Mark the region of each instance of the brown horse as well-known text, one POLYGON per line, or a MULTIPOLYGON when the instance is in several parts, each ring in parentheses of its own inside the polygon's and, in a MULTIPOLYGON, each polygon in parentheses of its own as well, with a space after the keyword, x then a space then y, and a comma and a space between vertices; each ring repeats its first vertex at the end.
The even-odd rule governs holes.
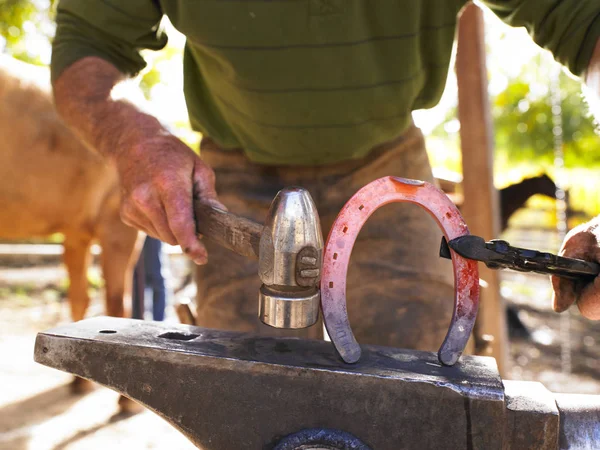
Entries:
POLYGON ((122 223, 120 216, 120 192, 116 170, 107 164, 101 156, 83 144, 62 122, 56 114, 49 91, 12 74, 15 65, 24 64, 1 59, 0 73, 0 238, 12 240, 62 233, 64 237, 64 259, 70 282, 68 294, 72 320, 82 320, 89 305, 87 270, 90 259, 90 244, 96 240, 102 248, 101 263, 106 288, 106 311, 108 315, 121 317, 125 315, 124 301, 129 295, 133 263, 138 232, 122 223))
POLYGON ((538 194, 547 196, 552 198, 556 198, 556 184, 545 172, 543 175, 523 179, 522 181, 504 188, 499 191, 500 203, 501 230, 505 230, 508 226, 508 220, 517 210, 524 206, 525 202, 532 196, 538 194))

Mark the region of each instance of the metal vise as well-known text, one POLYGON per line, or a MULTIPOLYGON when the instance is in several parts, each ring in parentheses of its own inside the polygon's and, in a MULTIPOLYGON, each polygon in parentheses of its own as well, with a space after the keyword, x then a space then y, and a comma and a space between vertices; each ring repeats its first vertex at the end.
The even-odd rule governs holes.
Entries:
POLYGON ((443 449, 537 449, 598 448, 600 440, 600 396, 552 394, 539 383, 501 380, 494 359, 486 357, 465 356, 453 367, 442 366, 434 353, 422 352, 374 346, 362 346, 362 358, 356 364, 344 364, 329 342, 281 338, 261 337, 240 333, 117 318, 94 318, 38 334, 35 347, 35 361, 105 385, 141 403, 161 416, 187 436, 198 447, 206 450, 257 449, 283 450, 320 449, 360 450, 443 449))

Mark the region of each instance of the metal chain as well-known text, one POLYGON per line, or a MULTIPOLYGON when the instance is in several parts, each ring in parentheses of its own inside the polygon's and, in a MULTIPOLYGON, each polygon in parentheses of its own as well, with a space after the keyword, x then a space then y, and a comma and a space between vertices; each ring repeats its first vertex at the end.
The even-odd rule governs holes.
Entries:
MULTIPOLYGON (((555 64, 551 72, 551 81, 550 85, 554 147, 554 160, 556 195, 556 214, 558 242, 562 242, 566 235, 568 226, 566 211, 567 209, 565 192, 562 183, 564 171, 564 152, 563 129, 562 104, 560 78, 562 69, 560 65, 555 64)), ((571 322, 570 315, 568 311, 560 315, 561 368, 563 374, 568 374, 572 372, 571 322)))

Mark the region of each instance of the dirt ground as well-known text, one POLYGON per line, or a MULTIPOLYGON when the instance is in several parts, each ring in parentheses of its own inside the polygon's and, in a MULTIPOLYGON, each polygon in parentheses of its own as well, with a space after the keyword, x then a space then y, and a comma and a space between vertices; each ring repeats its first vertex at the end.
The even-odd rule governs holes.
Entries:
MULTIPOLYGON (((117 406, 118 394, 100 386, 86 395, 73 395, 70 390, 71 375, 36 364, 33 360, 34 339, 37 332, 69 321, 68 309, 64 295, 66 273, 62 267, 55 265, 41 267, 16 269, 0 268, 0 450, 69 450, 122 449, 191 449, 195 448, 185 437, 156 415, 148 411, 128 417, 120 414, 117 406)), ((88 316, 103 314, 102 289, 92 289, 93 302, 88 316)), ((173 311, 169 309, 168 320, 176 322, 173 311)), ((91 278, 96 278, 97 268, 94 267, 91 278)))
MULTIPOLYGON (((87 395, 73 396, 68 387, 71 379, 69 375, 34 363, 32 358, 35 333, 69 320, 66 302, 64 296, 66 274, 58 264, 31 268, 0 268, 0 394, 0 449, 13 450, 139 449, 190 449, 194 448, 184 437, 156 415, 148 411, 128 417, 118 414, 117 394, 100 386, 87 395)), ((583 319, 573 312, 568 315, 570 350, 572 373, 564 373, 561 361, 561 317, 549 310, 549 286, 545 276, 503 272, 502 292, 518 310, 519 317, 532 333, 530 337, 513 338, 511 348, 512 369, 509 378, 540 381, 555 392, 589 393, 600 394, 600 323, 593 323, 583 319)), ((102 288, 93 289, 93 303, 89 315, 100 315, 102 311, 102 288)), ((171 310, 168 320, 177 321, 171 310)), ((562 335, 567 335, 563 323, 562 335)), ((181 279, 181 272, 176 278, 181 279)))

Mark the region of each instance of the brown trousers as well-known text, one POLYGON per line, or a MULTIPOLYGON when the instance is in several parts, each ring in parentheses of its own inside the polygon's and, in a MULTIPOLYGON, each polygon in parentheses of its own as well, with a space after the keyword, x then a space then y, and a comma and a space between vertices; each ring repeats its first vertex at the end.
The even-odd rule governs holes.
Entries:
MULTIPOLYGON (((442 233, 427 213, 416 205, 399 203, 385 206, 371 217, 359 235, 351 257, 347 283, 347 298, 350 321, 358 342, 436 351, 446 334, 453 307, 453 283, 451 262, 438 257, 442 233)), ((366 158, 329 166, 307 167, 279 167, 258 165, 249 161, 241 151, 219 151, 208 138, 201 145, 201 156, 216 172, 217 191, 222 202, 234 213, 263 222, 271 201, 279 190, 287 186, 298 185, 307 189, 317 205, 325 237, 342 206, 360 188, 378 178, 390 175, 433 181, 422 134, 414 125, 396 141, 374 149, 366 158)), ((205 241, 209 254, 209 264, 197 268, 197 307, 198 325, 213 328, 246 331, 264 335, 294 336, 321 338, 323 333, 319 325, 300 331, 277 330, 262 324, 257 317, 259 280, 256 263, 205 241)))

